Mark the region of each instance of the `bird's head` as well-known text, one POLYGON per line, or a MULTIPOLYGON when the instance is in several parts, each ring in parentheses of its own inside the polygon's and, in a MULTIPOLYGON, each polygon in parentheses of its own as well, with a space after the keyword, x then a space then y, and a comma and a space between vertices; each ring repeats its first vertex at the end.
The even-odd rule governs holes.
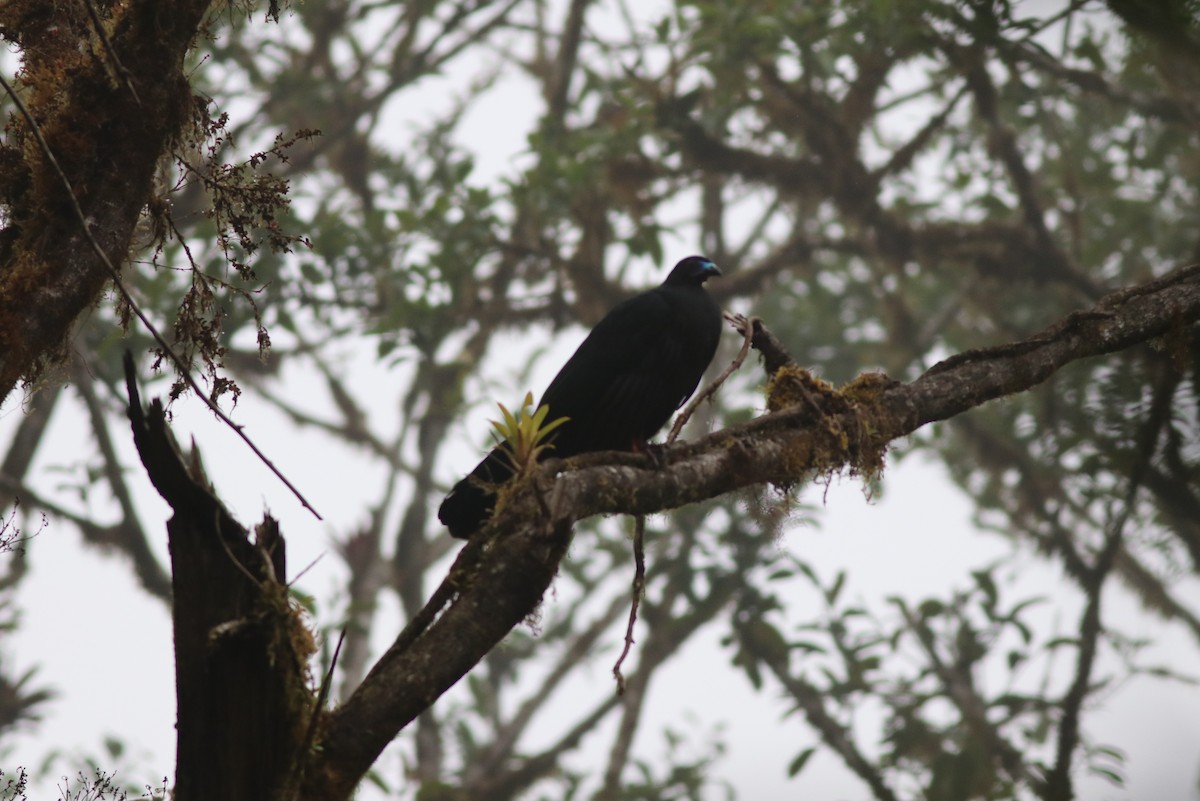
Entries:
POLYGON ((689 256, 678 263, 673 269, 667 278, 664 284, 673 285, 702 285, 708 278, 722 275, 721 271, 713 261, 701 256, 689 256))

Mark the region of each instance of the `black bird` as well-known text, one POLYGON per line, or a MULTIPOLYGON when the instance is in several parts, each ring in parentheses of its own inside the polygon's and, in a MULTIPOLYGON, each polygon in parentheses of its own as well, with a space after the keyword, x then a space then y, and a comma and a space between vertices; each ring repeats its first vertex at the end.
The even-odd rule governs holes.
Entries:
MULTIPOLYGON (((693 255, 679 262, 660 286, 618 304, 594 328, 546 389, 539 404, 549 406, 548 421, 563 417, 570 418, 551 435, 551 455, 563 458, 594 451, 631 449, 647 442, 691 396, 716 352, 722 324, 721 309, 702 287, 707 279, 722 273, 708 258, 693 255)), ((438 516, 454 537, 467 538, 486 522, 494 506, 494 493, 487 487, 505 482, 513 473, 508 457, 497 447, 468 476, 456 484, 440 505, 438 516)))

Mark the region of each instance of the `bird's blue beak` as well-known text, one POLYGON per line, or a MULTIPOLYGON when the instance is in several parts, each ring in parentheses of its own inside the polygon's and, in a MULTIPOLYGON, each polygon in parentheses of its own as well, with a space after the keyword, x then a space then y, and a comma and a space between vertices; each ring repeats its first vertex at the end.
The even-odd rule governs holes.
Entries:
POLYGON ((705 259, 701 262, 702 268, 702 274, 710 276, 721 276, 722 272, 714 262, 705 259))

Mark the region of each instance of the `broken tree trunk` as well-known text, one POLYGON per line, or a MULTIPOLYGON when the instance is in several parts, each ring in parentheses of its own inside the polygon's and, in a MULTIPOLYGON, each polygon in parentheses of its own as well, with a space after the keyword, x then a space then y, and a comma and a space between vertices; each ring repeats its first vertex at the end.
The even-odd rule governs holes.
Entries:
POLYGON ((268 516, 255 529, 253 540, 214 495, 194 450, 189 464, 184 462, 166 424, 161 401, 155 400, 143 410, 134 379, 131 357, 125 357, 130 419, 137 449, 154 486, 175 511, 167 525, 172 571, 177 693, 177 744, 175 797, 181 801, 258 801, 291 798, 302 777, 302 756, 311 743, 315 700, 307 679, 307 660, 315 646, 287 592, 285 546, 276 521, 268 516))

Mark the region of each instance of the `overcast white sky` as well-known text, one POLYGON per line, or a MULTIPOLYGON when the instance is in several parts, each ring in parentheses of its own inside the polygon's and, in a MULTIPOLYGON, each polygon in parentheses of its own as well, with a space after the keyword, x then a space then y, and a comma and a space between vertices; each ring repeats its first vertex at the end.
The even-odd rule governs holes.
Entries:
MULTIPOLYGON (((134 588, 127 566, 83 547, 71 526, 53 521, 29 546, 33 569, 21 590, 22 627, 1 645, 3 658, 20 669, 39 664, 39 681, 59 691, 35 737, 23 737, 0 755, 0 767, 36 766, 53 750, 63 754, 48 777, 35 783, 31 799, 50 798, 58 776, 76 771, 84 754, 138 785, 173 776, 173 663, 169 614, 162 605, 134 588), (117 737, 130 750, 119 760, 101 751, 105 736, 117 737)), ((779 543, 807 559, 826 578, 846 569, 849 595, 884 614, 887 595, 918 599, 964 586, 968 572, 1008 555, 1011 548, 997 537, 972 529, 971 506, 938 466, 914 458, 886 472, 883 499, 869 503, 852 480, 833 484, 815 516, 819 525, 794 528, 779 543)), ((728 749, 717 771, 744 799, 865 798, 867 794, 832 757, 818 756, 797 780, 788 780, 784 769, 793 756, 816 741, 775 691, 754 692, 718 643, 719 632, 708 632, 677 657, 651 688, 651 722, 644 726, 638 749, 650 755, 662 748, 657 720, 686 729, 700 741, 719 729, 728 749)), ((306 432, 297 432, 249 394, 236 410, 237 419, 328 519, 315 521, 230 433, 214 423, 200 404, 187 399, 176 405, 176 427, 182 442, 193 432, 221 495, 243 523, 253 523, 267 508, 280 519, 289 544, 289 569, 293 574, 330 550, 330 538, 360 522, 365 502, 376 497, 379 477, 365 472, 355 454, 306 432)), ((1096 742, 1118 744, 1128 752, 1127 787, 1119 790, 1097 778, 1082 778, 1079 798, 1142 801, 1193 801, 1200 797, 1200 693, 1140 678, 1106 697, 1104 709, 1087 718, 1087 732, 1096 742)), ((479 153, 482 175, 509 174, 538 105, 529 88, 514 77, 470 113, 462 136, 479 153)), ((1148 618, 1124 592, 1111 590, 1104 598, 1107 622, 1159 641, 1150 659, 1186 670, 1196 667, 1196 644, 1179 630, 1148 618)), ((1027 555, 1005 570, 1014 596, 1049 593, 1055 600, 1037 611, 1043 621, 1071 632, 1079 616, 1079 598, 1057 570, 1027 555)), ((63 479, 51 469, 81 459, 80 443, 90 442, 79 404, 67 396, 56 413, 53 436, 38 454, 37 488, 50 491, 63 479)), ((163 524, 169 511, 145 481, 124 427, 114 432, 162 562, 167 563, 163 524)), ((369 353, 347 355, 351 385, 372 388, 365 396, 393 398, 404 377, 372 364, 369 353)), ((326 599, 341 585, 342 570, 330 553, 302 578, 300 588, 326 599)), ((534 389, 542 388, 584 332, 573 330, 537 368, 534 389)), ((607 659, 600 659, 592 682, 578 682, 568 690, 594 700, 612 691, 607 659)), ((456 469, 469 470, 486 413, 468 424, 456 469)), ((23 413, 19 402, 0 409, 0 449, 6 446, 23 413)), ((592 737, 575 759, 603 764, 609 738, 592 737)), ((403 138, 411 123, 397 112, 385 125, 403 138)), ((1200 584, 1192 579, 1181 595, 1200 606, 1200 584)), ((681 256, 696 250, 694 241, 670 243, 681 256)), ((810 488, 803 500, 820 505, 823 488, 810 488)), ((292 376, 294 392, 309 395, 304 377, 292 376)), ((431 106, 446 99, 435 86, 425 94, 431 106)), ((530 333, 517 354, 544 343, 530 333)), ((407 95, 405 106, 414 117, 424 107, 407 95)), ((372 410, 383 421, 397 412, 390 407, 372 410)), ((604 647, 619 646, 623 622, 604 647)), ((648 279, 669 265, 645 265, 648 279)), ((399 775, 394 756, 380 768, 399 775)), ((395 635, 395 629, 380 632, 380 645, 395 635)), ((483 66, 471 63, 462 68, 471 75, 483 66)), ((586 559, 576 547, 570 558, 586 559)))

